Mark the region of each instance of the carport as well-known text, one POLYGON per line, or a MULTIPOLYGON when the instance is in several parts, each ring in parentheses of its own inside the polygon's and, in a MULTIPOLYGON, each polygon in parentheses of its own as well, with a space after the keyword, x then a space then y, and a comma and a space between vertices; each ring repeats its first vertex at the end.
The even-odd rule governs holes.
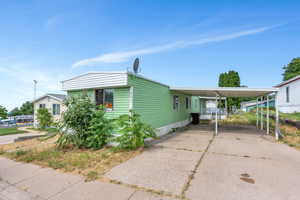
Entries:
MULTIPOLYGON (((207 88, 189 88, 171 87, 169 90, 183 93, 189 95, 195 96, 212 97, 216 97, 216 103, 218 104, 219 100, 223 97, 254 97, 257 99, 256 110, 256 126, 262 130, 264 129, 264 120, 263 109, 262 105, 259 110, 259 101, 263 101, 264 97, 266 97, 267 101, 266 126, 266 131, 268 135, 270 132, 270 125, 269 99, 270 95, 275 95, 275 107, 276 117, 275 136, 278 141, 280 133, 279 128, 279 115, 277 99, 278 88, 258 88, 236 87, 229 87, 207 88)), ((216 112, 215 117, 215 135, 218 135, 218 112, 216 112)))

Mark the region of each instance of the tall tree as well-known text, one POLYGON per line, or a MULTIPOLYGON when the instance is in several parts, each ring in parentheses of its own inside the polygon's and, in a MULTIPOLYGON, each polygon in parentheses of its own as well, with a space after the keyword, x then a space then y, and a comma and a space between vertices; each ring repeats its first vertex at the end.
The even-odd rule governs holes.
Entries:
POLYGON ((300 75, 300 57, 292 59, 292 61, 287 65, 283 67, 284 71, 283 76, 283 81, 285 81, 295 77, 295 76, 300 75))
POLYGON ((32 103, 28 101, 24 103, 23 103, 21 107, 20 108, 20 113, 23 115, 32 115, 34 111, 33 110, 33 103, 32 103))
POLYGON ((4 107, 0 105, 0 119, 6 119, 8 114, 7 111, 8 110, 4 107))
MULTIPOLYGON (((230 71, 223 73, 222 72, 219 76, 219 82, 218 86, 221 87, 241 87, 240 82, 240 78, 239 73, 233 70, 230 70, 230 71)), ((241 98, 227 98, 228 111, 232 111, 233 107, 240 107, 241 98)), ((223 104, 222 106, 224 106, 223 104)))

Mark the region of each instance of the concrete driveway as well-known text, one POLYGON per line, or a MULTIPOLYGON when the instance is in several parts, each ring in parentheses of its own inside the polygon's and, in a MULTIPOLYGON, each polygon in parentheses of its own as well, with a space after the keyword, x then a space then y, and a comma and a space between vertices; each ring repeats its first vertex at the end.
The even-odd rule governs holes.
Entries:
POLYGON ((174 198, 197 200, 201 199, 220 200, 245 200, 270 199, 275 200, 279 199, 292 200, 300 199, 300 191, 299 187, 300 173, 300 152, 284 144, 280 144, 274 141, 272 137, 264 135, 264 133, 250 127, 246 127, 222 128, 218 136, 213 137, 213 132, 205 127, 195 126, 191 126, 188 130, 153 145, 142 154, 114 168, 105 175, 105 176, 122 184, 137 187, 174 198))

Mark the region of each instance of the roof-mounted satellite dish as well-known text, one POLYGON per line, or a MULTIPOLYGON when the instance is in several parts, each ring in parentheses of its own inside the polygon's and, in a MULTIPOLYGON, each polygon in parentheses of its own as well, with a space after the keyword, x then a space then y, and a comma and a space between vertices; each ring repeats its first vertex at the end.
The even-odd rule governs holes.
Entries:
POLYGON ((140 73, 139 62, 139 58, 136 58, 134 61, 133 66, 133 70, 136 75, 139 71, 140 73))

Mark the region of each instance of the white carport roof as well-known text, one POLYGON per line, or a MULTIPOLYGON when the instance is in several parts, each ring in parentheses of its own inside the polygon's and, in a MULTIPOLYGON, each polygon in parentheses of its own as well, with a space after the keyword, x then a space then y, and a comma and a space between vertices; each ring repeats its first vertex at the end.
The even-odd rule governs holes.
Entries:
POLYGON ((276 88, 257 88, 237 87, 226 87, 206 88, 187 88, 175 87, 171 87, 170 90, 173 91, 179 92, 195 96, 212 97, 216 96, 217 95, 223 97, 255 97, 264 96, 278 91, 278 89, 276 88))

